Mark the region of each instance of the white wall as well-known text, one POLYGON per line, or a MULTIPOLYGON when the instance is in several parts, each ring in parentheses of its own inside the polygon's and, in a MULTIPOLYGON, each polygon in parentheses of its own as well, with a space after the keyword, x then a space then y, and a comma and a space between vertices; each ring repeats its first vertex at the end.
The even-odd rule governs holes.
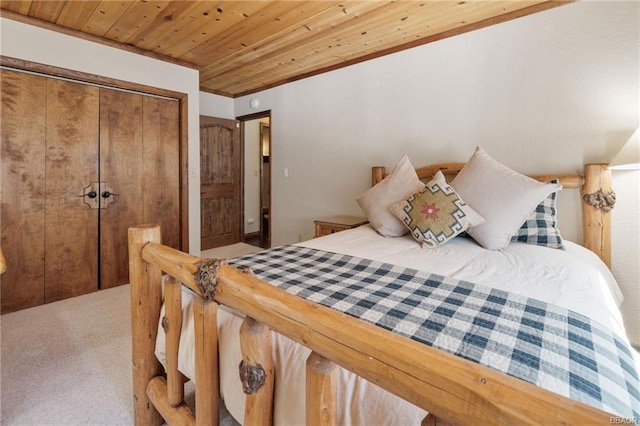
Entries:
POLYGON ((228 119, 235 119, 234 112, 234 106, 233 99, 214 94, 204 92, 200 92, 200 115, 228 119))
MULTIPOLYGON (((249 99, 259 99, 262 110, 272 110, 273 169, 272 210, 274 246, 313 237, 312 219, 329 214, 362 214, 354 199, 369 186, 371 164, 391 166, 406 152, 416 165, 445 161, 466 161, 477 144, 483 146, 494 158, 523 173, 582 172, 583 163, 608 161, 639 125, 639 42, 640 2, 577 2, 550 10, 264 91, 235 100, 235 116, 257 112, 249 107, 249 99), (289 169, 289 178, 282 176, 284 167, 289 169)), ((613 269, 627 298, 622 308, 632 342, 640 346, 640 308, 638 206, 639 174, 623 176, 617 171, 613 178, 620 204, 613 214, 613 269)), ((580 242, 581 226, 575 220, 579 196, 562 194, 560 224, 564 237, 580 242)))
POLYGON ((625 299, 622 305, 622 312, 628 334, 633 344, 640 350, 640 223, 640 171, 612 171, 613 177, 613 187, 617 196, 616 204, 612 213, 612 271, 624 294, 625 299))

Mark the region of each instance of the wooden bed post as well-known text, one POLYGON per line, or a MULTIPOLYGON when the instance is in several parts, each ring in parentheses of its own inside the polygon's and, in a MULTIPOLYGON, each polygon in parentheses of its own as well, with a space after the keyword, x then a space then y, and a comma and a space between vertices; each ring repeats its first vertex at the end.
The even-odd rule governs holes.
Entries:
POLYGON ((168 276, 165 283, 165 316, 162 320, 162 326, 165 332, 166 375, 167 377, 167 401, 172 407, 176 407, 184 401, 184 383, 183 378, 178 369, 179 348, 179 344, 182 325, 182 290, 181 285, 174 277, 168 276))
POLYGON ((240 342, 243 359, 239 367, 242 384, 246 399, 244 425, 258 425, 269 426, 273 424, 273 409, 274 373, 270 329, 265 325, 246 315, 240 330, 240 342))
POLYGON ((6 261, 2 252, 2 250, 0 247, 0 275, 4 273, 5 272, 7 268, 6 261))
POLYGON ((318 354, 313 351, 308 357, 306 361, 306 425, 326 426, 335 425, 337 420, 336 389, 336 364, 318 354))
POLYGON ((163 423, 162 417, 154 407, 147 395, 146 389, 149 382, 152 378, 162 373, 162 367, 154 354, 158 324, 162 301, 161 272, 159 268, 144 261, 142 257, 142 250, 149 242, 160 243, 161 239, 160 226, 156 225, 145 225, 131 228, 128 230, 129 263, 131 290, 132 362, 133 366, 134 419, 136 425, 159 425, 163 423))
POLYGON ((370 186, 374 186, 378 183, 383 180, 385 173, 385 167, 381 166, 376 166, 372 167, 372 185, 370 186))
POLYGON ((196 377, 195 384, 196 426, 212 425, 219 423, 219 385, 218 362, 217 303, 212 300, 207 300, 201 297, 196 297, 193 306, 195 337, 195 369, 196 377))
POLYGON ((586 164, 584 171, 584 176, 585 180, 582 190, 583 220, 583 245, 598 255, 610 269, 611 264, 611 224, 610 211, 613 207, 615 203, 615 194, 612 190, 612 182, 611 173, 606 164, 586 164))

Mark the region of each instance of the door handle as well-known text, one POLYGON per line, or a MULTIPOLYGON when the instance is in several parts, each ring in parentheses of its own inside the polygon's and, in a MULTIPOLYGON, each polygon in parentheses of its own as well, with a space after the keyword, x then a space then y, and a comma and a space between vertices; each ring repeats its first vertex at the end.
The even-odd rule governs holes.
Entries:
POLYGON ((105 209, 115 201, 114 197, 118 195, 117 193, 113 192, 113 188, 106 182, 93 182, 83 189, 83 194, 79 197, 82 197, 85 204, 86 204, 92 209, 105 209))
POLYGON ((100 186, 99 191, 101 199, 100 202, 100 209, 104 209, 110 206, 115 200, 114 196, 117 196, 118 194, 114 192, 112 187, 106 182, 100 182, 100 186))
POLYGON ((83 194, 79 197, 82 197, 84 203, 88 205, 92 209, 99 209, 99 201, 97 197, 98 193, 97 191, 99 186, 99 182, 93 182, 83 189, 83 194))

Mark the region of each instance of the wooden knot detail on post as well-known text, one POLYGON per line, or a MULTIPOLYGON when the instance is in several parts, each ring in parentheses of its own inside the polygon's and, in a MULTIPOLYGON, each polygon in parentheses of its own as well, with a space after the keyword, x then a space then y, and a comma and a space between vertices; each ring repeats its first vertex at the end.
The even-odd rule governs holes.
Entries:
POLYGON ((584 194, 583 197, 584 202, 606 213, 613 209, 616 201, 616 197, 615 192, 611 191, 605 193, 600 189, 594 193, 588 194, 584 194))
POLYGON ((169 319, 165 316, 164 316, 161 323, 162 327, 166 334, 167 331, 168 333, 169 325, 169 319))
POLYGON ((255 393, 264 385, 266 378, 266 373, 264 369, 260 364, 252 365, 242 360, 239 365, 239 371, 241 382, 242 382, 243 392, 247 395, 255 393))
POLYGON ((213 300, 217 282, 219 268, 227 263, 227 259, 208 259, 196 264, 198 269, 194 275, 194 278, 199 290, 207 300, 213 300))

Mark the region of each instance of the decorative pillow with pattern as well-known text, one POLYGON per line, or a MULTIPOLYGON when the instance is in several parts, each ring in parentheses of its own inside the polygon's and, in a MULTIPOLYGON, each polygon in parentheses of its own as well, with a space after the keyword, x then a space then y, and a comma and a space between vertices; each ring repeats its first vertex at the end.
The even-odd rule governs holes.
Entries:
POLYGON ((402 221, 414 238, 424 246, 435 247, 442 245, 467 229, 482 223, 484 219, 465 203, 446 181, 444 176, 439 170, 432 180, 420 191, 413 194, 406 199, 390 206, 391 212, 402 221))
MULTIPOLYGON (((519 230, 517 234, 513 236, 512 241, 524 242, 529 244, 540 245, 552 248, 560 249, 564 249, 563 241, 560 232, 557 227, 557 214, 556 203, 557 191, 554 191, 538 205, 534 211, 529 216, 519 230)), ((553 179, 548 183, 559 184, 558 179, 553 179)))

